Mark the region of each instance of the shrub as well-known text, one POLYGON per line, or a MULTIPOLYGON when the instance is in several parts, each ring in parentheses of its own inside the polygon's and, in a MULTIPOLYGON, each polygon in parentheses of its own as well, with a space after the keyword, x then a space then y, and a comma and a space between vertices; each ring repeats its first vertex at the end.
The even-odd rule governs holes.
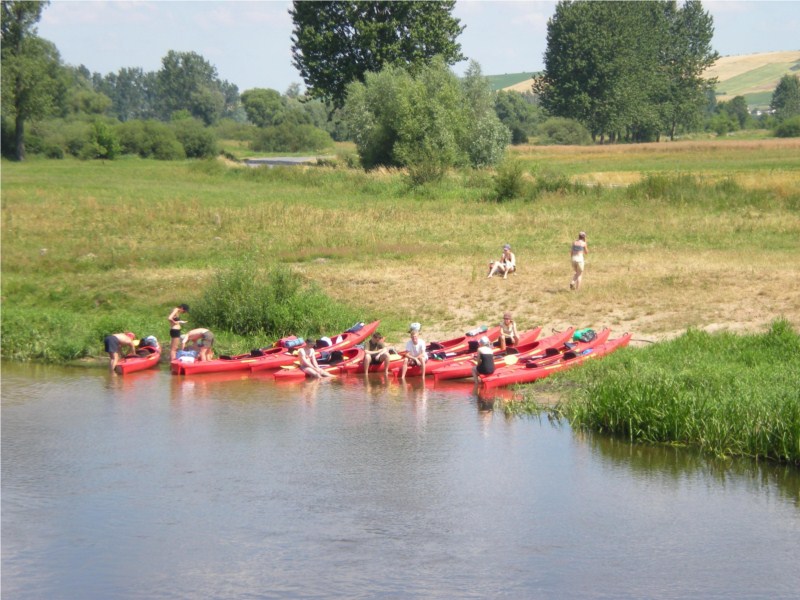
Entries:
POLYGON ((497 201, 501 201, 513 199, 519 197, 523 190, 524 183, 523 179, 524 171, 522 164, 517 161, 507 160, 500 165, 494 178, 494 187, 495 197, 497 201))
POLYGON ((177 140, 182 144, 186 157, 193 158, 208 158, 217 155, 217 147, 216 138, 212 130, 203 126, 201 122, 195 119, 185 119, 174 122, 173 127, 177 140))
POLYGON ((576 120, 558 117, 552 117, 540 125, 538 129, 538 139, 537 144, 542 145, 585 145, 591 143, 591 135, 584 125, 576 120))
POLYGON ((350 310, 336 304, 313 284, 304 284, 297 274, 288 268, 278 267, 266 274, 246 260, 226 272, 219 272, 208 287, 200 300, 192 303, 192 315, 197 321, 207 324, 209 328, 229 331, 242 335, 264 335, 270 339, 292 334, 300 335, 315 334, 344 329, 357 320, 350 310))
POLYGON ((298 125, 290 123, 283 123, 275 127, 268 127, 260 130, 250 147, 255 151, 268 152, 311 152, 325 150, 333 147, 333 141, 328 133, 311 125, 298 125))
POLYGON ((800 115, 795 117, 791 118, 784 121, 775 129, 775 137, 800 137, 800 115))
POLYGON ((130 121, 116 125, 116 131, 123 153, 130 154, 137 154, 143 158, 151 157, 162 160, 179 160, 186 157, 183 146, 178 140, 174 131, 169 125, 153 120, 147 121, 130 121))

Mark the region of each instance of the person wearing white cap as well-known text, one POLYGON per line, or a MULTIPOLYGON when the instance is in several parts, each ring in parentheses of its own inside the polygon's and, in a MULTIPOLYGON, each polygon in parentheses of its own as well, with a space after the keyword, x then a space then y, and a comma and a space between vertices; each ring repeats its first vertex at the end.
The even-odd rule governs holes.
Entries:
POLYGON ((421 376, 424 380, 425 374, 425 368, 427 359, 426 342, 419 337, 421 326, 419 323, 412 323, 409 328, 410 339, 406 344, 406 355, 403 361, 401 372, 401 379, 405 379, 406 372, 409 366, 421 366, 421 376))
POLYGON ((475 365, 472 370, 472 374, 476 387, 480 382, 480 375, 486 375, 491 374, 495 371, 494 354, 490 341, 487 336, 482 336, 479 341, 479 346, 475 356, 475 365))
POLYGON ((510 243, 503 246, 503 253, 499 261, 490 262, 489 269, 488 278, 491 278, 495 274, 501 272, 503 273, 503 278, 506 279, 508 274, 516 270, 516 265, 515 256, 511 249, 510 243))
POLYGON ((570 290, 578 290, 580 286, 585 266, 585 257, 588 253, 588 248, 586 240, 586 232, 580 231, 577 239, 572 244, 570 253, 572 266, 574 273, 573 277, 570 283, 570 290))

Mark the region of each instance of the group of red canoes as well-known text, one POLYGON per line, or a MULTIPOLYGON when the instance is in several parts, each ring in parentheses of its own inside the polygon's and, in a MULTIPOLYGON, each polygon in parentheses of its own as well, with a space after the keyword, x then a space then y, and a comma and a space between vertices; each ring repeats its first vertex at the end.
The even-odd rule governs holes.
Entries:
MULTIPOLYGON (((627 345, 631 338, 630 332, 610 340, 610 329, 598 330, 588 342, 576 339, 574 327, 545 337, 540 337, 541 327, 520 332, 518 344, 500 349, 500 326, 488 328, 484 327, 446 341, 429 343, 426 348, 428 355, 425 372, 436 381, 471 378, 474 361, 480 338, 487 337, 492 343, 495 367, 494 373, 480 376, 482 387, 486 389, 522 383, 529 383, 595 358, 601 357, 627 345)), ((297 352, 303 341, 295 338, 285 338, 266 348, 235 356, 221 356, 217 359, 193 362, 179 358, 170 362, 172 374, 185 376, 232 371, 273 371, 275 381, 302 381, 307 376, 300 368, 297 352)), ((317 360, 321 368, 334 375, 363 374, 365 352, 362 345, 378 328, 379 320, 368 324, 359 324, 331 338, 329 345, 317 349, 317 360)), ((121 360, 117 372, 128 373, 153 367, 159 363, 161 350, 157 343, 138 348, 136 353, 121 360)), ((402 367, 405 352, 390 353, 389 371, 396 377, 402 367)), ((419 367, 409 367, 405 377, 419 377, 421 372, 419 367)), ((369 372, 383 372, 384 364, 370 365, 369 372)))

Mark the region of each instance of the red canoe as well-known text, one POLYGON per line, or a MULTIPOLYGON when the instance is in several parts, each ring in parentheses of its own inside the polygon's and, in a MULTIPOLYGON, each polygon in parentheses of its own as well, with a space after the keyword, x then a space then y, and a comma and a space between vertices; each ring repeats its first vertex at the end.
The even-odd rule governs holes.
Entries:
MULTIPOLYGON (((174 374, 193 375, 193 374, 223 372, 243 370, 254 371, 279 368, 283 365, 290 365, 297 359, 292 350, 277 345, 272 347, 261 349, 255 352, 207 361, 185 362, 175 360, 171 362, 171 369, 174 374)), ((343 332, 332 338, 334 345, 324 348, 328 351, 347 348, 361 342, 378 328, 379 320, 361 327, 357 332, 347 331, 343 332)))
MULTIPOLYGON (((476 341, 482 336, 486 335, 490 340, 495 341, 499 338, 500 328, 497 326, 484 331, 480 331, 472 335, 468 334, 447 340, 443 342, 432 342, 426 345, 426 350, 429 354, 434 352, 443 356, 448 354, 453 355, 469 351, 470 341, 476 341)), ((405 351, 390 354, 390 363, 389 367, 390 371, 399 370, 402 365, 403 359, 405 355, 405 351)), ((363 365, 349 365, 345 371, 349 373, 356 373, 363 370, 363 365)), ((382 363, 377 365, 370 365, 369 372, 381 372, 385 369, 382 363)))
POLYGON ((155 346, 150 345, 137 348, 135 353, 122 358, 116 366, 114 371, 120 374, 126 374, 144 370, 156 366, 159 362, 161 354, 160 346, 156 342, 155 346))
MULTIPOLYGON (((484 332, 471 336, 464 336, 463 341, 457 346, 445 351, 438 349, 433 345, 437 342, 429 344, 426 348, 428 359, 425 370, 426 376, 434 374, 455 360, 468 359, 474 354, 479 339, 485 335, 494 344, 499 344, 500 326, 495 326, 484 332)), ((519 335, 521 344, 534 341, 541 331, 541 326, 524 332, 519 335)), ((421 376, 421 366, 408 367, 406 377, 416 377, 421 376)), ((402 360, 398 363, 390 365, 390 369, 398 375, 402 367, 402 360)), ((407 353, 403 351, 399 354, 403 356, 407 353)))
MULTIPOLYGON (((321 369, 333 375, 337 375, 342 374, 347 366, 363 364, 365 352, 362 348, 349 348, 342 350, 338 350, 330 351, 326 348, 321 350, 317 351, 317 361, 321 369)), ((306 379, 306 374, 300 368, 298 359, 291 365, 283 366, 273 375, 276 382, 299 381, 306 379)))
POLYGON ((483 388, 488 389, 493 387, 524 383, 529 383, 580 364, 592 358, 598 358, 610 353, 619 348, 628 345, 632 334, 627 333, 620 337, 612 340, 608 340, 608 330, 599 333, 596 340, 575 346, 572 350, 553 356, 536 359, 530 359, 502 369, 489 376, 481 377, 483 388))
MULTIPOLYGON (((569 328, 563 332, 557 333, 542 339, 523 342, 502 352, 498 347, 494 349, 495 360, 498 368, 513 356, 514 363, 527 356, 542 352, 549 348, 560 346, 570 339, 575 328, 569 328)), ((434 374, 435 381, 439 381, 471 377, 475 353, 453 360, 438 370, 434 374)))

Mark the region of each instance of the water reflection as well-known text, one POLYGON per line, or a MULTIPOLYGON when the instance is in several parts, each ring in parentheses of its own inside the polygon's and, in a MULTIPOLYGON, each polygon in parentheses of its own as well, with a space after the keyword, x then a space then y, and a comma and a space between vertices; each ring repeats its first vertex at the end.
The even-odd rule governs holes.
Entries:
POLYGON ((2 588, 8 598, 288 597, 517 598, 679 598, 683 597, 794 598, 800 586, 796 560, 800 552, 799 473, 747 461, 714 461, 678 448, 633 446, 618 440, 579 432, 545 419, 508 417, 490 404, 505 398, 473 395, 471 384, 436 385, 371 376, 276 386, 269 376, 217 375, 179 378, 158 370, 110 380, 105 370, 3 368, 2 409, 2 588))

